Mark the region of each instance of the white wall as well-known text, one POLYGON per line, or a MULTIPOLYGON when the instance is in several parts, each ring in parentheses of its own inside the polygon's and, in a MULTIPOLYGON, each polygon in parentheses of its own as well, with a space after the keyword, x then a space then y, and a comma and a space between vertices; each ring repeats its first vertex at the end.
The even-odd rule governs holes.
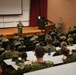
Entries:
POLYGON ((0 28, 5 28, 12 27, 16 27, 19 20, 21 20, 24 26, 29 26, 29 20, 30 6, 30 0, 22 0, 23 10, 23 15, 15 16, 0 16, 0 28))

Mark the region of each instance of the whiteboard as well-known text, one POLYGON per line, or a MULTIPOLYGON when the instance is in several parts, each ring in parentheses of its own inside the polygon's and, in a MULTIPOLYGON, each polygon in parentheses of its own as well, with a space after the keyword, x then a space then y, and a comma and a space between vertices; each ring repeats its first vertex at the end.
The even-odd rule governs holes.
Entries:
POLYGON ((0 15, 13 15, 22 14, 22 4, 21 0, 0 0, 0 15))

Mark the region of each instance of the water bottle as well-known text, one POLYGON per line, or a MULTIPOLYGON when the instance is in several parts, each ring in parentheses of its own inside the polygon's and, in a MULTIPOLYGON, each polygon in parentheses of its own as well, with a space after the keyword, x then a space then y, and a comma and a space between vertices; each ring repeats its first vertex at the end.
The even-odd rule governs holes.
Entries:
POLYGON ((51 55, 51 48, 48 48, 48 55, 51 55))

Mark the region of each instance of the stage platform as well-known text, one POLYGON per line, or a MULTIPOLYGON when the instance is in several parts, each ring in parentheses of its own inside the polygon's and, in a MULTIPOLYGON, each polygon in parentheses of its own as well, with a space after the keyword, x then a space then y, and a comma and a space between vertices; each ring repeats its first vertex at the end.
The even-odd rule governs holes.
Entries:
MULTIPOLYGON (((12 38, 12 37, 15 35, 13 34, 18 32, 18 29, 16 28, 0 28, 0 36, 1 34, 6 35, 7 38, 12 38)), ((40 34, 41 30, 38 29, 38 27, 23 27, 23 32, 22 36, 25 37, 29 32, 31 34, 36 33, 37 35, 40 34)))

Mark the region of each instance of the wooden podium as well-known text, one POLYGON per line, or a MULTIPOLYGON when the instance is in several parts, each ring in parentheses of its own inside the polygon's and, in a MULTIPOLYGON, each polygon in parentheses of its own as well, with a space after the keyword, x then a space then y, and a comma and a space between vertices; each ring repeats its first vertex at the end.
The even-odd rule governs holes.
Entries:
POLYGON ((39 29, 41 30, 45 30, 45 32, 49 32, 51 30, 56 29, 55 24, 52 22, 46 19, 38 19, 37 24, 39 29), (48 22, 52 23, 50 24, 52 25, 48 25, 48 22))
POLYGON ((40 30, 44 30, 45 26, 44 21, 41 19, 40 18, 37 22, 38 27, 40 30))
POLYGON ((46 26, 45 27, 45 32, 49 32, 51 30, 56 29, 55 25, 48 25, 46 26))

